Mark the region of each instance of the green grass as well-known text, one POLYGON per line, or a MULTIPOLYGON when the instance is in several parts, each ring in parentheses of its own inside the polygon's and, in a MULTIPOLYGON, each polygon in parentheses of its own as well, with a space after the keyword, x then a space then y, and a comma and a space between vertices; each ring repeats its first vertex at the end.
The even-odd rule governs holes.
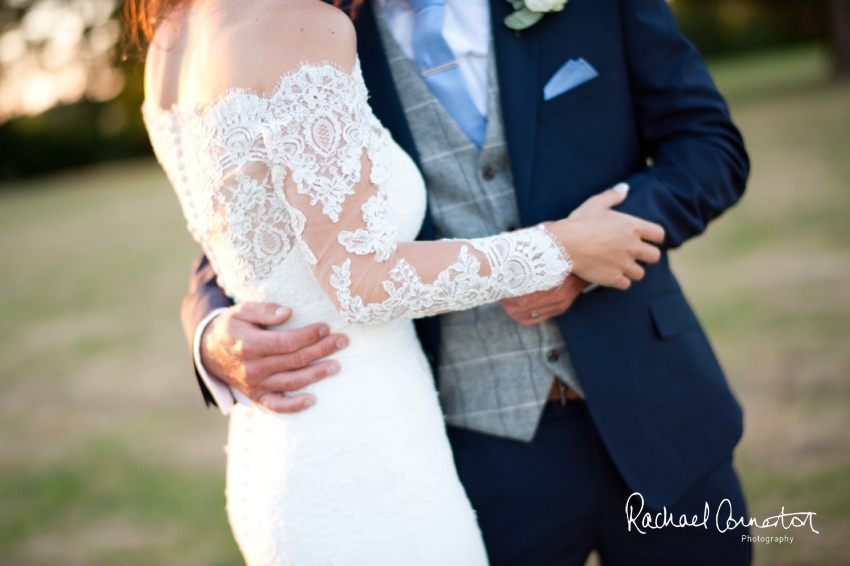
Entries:
POLYGON ((193 379, 185 341, 177 317, 190 262, 197 249, 186 232, 175 198, 157 165, 147 160, 73 172, 65 175, 3 187, 0 197, 0 552, 0 563, 22 565, 53 564, 239 564, 241 560, 228 526, 224 508, 223 446, 227 421, 203 407, 193 379))
MULTIPOLYGON (((177 202, 158 166, 148 160, 93 168, 0 187, 0 563, 16 565, 69 564, 240 564, 241 560, 226 521, 223 496, 226 420, 202 407, 177 315, 196 245, 187 235, 177 202)), ((850 565, 850 451, 850 84, 830 82, 824 53, 814 46, 714 62, 710 67, 746 139, 754 166, 746 198, 701 236, 672 254, 673 266, 706 327, 746 413, 746 431, 736 457, 752 515, 763 518, 785 511, 813 511, 820 534, 771 530, 760 534, 794 534, 793 545, 755 545, 757 565, 850 565)))
POLYGON ((828 83, 831 67, 823 46, 812 45, 804 47, 793 47, 741 56, 729 59, 714 61, 711 65, 712 76, 726 98, 733 103, 748 102, 753 99, 762 100, 768 95, 793 92, 804 92, 816 90, 828 83))
POLYGON ((844 539, 850 532, 850 84, 830 81, 827 58, 818 47, 810 47, 712 63, 711 68, 719 88, 728 96, 734 118, 744 135, 754 165, 748 191, 741 203, 716 222, 707 233, 673 254, 673 265, 707 329, 745 411, 745 433, 736 457, 752 515, 761 518, 777 515, 781 510, 815 512, 818 533, 766 529, 756 534, 798 535, 793 545, 754 545, 757 565, 813 564, 826 565, 850 564, 850 549, 844 539))
POLYGON ((0 479, 0 555, 4 556, 4 563, 38 564, 66 563, 68 556, 91 565, 134 564, 138 565, 188 563, 222 565, 239 563, 239 557, 222 516, 224 496, 220 488, 220 472, 176 470, 136 459, 128 454, 122 438, 102 438, 90 441, 75 453, 52 466, 35 470, 25 466, 5 468, 0 479))
POLYGON ((850 529, 850 518, 847 513, 850 508, 850 465, 846 464, 805 472, 768 470, 748 462, 740 467, 750 505, 750 514, 762 521, 780 513, 811 512, 816 513, 811 519, 811 526, 785 529, 778 527, 761 529, 751 528, 752 534, 766 536, 794 536, 793 544, 775 545, 755 544, 756 564, 786 565, 817 564, 836 566, 850 563, 847 552, 846 537, 850 529))

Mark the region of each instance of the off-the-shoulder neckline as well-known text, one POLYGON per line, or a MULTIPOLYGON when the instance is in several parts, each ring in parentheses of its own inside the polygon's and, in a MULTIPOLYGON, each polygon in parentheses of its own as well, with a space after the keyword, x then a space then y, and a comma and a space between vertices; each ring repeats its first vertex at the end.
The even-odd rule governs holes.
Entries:
POLYGON ((246 96, 258 99, 269 100, 281 92, 287 80, 310 69, 323 69, 328 68, 337 73, 349 77, 353 77, 358 73, 360 66, 359 56, 357 56, 351 68, 347 70, 336 62, 328 60, 318 63, 302 62, 295 68, 281 75, 276 84, 275 88, 269 93, 258 92, 250 88, 230 87, 209 101, 197 104, 193 109, 183 108, 176 103, 167 108, 152 104, 146 98, 142 104, 143 113, 151 112, 159 116, 186 115, 205 116, 213 109, 234 95, 246 96))

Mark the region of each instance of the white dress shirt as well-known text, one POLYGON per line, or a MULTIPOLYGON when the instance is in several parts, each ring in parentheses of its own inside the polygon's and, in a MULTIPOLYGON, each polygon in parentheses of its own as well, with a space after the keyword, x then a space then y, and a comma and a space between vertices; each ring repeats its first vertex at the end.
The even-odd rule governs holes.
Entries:
POLYGON ((199 323, 196 329, 193 341, 193 356, 196 368, 211 395, 215 401, 220 411, 226 416, 231 412, 233 405, 237 399, 247 406, 251 406, 252 401, 240 392, 233 388, 223 381, 213 376, 206 371, 201 362, 200 351, 200 344, 203 333, 209 323, 216 317, 228 309, 220 308, 212 311, 199 323))
MULTIPOLYGON (((443 35, 455 55, 473 101, 480 112, 486 117, 487 111, 487 61, 489 45, 491 36, 489 0, 447 0, 443 30, 443 35)), ((377 0, 379 11, 405 55, 413 62, 412 34, 415 14, 407 0, 377 0)))
MULTIPOLYGON (((487 61, 491 34, 489 1, 485 0, 447 0, 443 34, 458 61, 458 65, 467 83, 472 100, 480 112, 486 117, 487 111, 487 61)), ((197 370, 224 415, 228 415, 235 401, 251 406, 251 402, 247 397, 207 372, 200 361, 200 340, 207 325, 225 309, 217 309, 202 320, 196 330, 193 342, 193 354, 197 370)), ((415 14, 407 0, 377 0, 379 12, 406 56, 413 62, 412 34, 415 14)))

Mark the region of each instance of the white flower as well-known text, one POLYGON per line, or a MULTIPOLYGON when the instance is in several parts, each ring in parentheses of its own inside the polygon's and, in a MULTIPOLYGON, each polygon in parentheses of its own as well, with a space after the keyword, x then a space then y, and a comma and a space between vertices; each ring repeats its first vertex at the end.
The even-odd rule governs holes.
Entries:
POLYGON ((530 28, 541 20, 545 14, 553 12, 559 12, 563 10, 568 0, 505 0, 512 5, 514 12, 505 17, 504 23, 510 29, 514 30, 519 37, 521 31, 530 28))
POLYGON ((568 0, 525 0, 525 6, 530 10, 534 12, 555 12, 563 10, 568 0))

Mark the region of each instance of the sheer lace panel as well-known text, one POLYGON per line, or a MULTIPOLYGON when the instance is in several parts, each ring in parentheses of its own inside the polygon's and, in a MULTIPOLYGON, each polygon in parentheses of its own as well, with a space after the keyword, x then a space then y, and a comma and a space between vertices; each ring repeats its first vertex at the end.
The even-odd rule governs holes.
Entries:
POLYGON ((559 285, 570 269, 562 252, 546 232, 538 228, 474 241, 409 242, 396 245, 383 189, 388 173, 386 166, 389 138, 368 109, 364 85, 328 67, 325 72, 307 75, 308 84, 299 84, 286 91, 285 106, 300 119, 264 126, 264 139, 272 157, 273 178, 283 189, 294 216, 303 216, 303 224, 299 223, 299 235, 315 260, 315 277, 336 301, 341 313, 348 321, 368 323, 402 317, 417 317, 466 308, 559 285), (278 149, 286 147, 297 148, 295 152, 278 149))
POLYGON ((317 281, 347 320, 364 324, 404 317, 419 317, 467 308, 560 285, 571 266, 564 251, 543 228, 532 228, 483 239, 396 243, 396 229, 388 210, 386 189, 391 173, 390 137, 371 112, 358 64, 350 75, 330 65, 304 65, 284 78, 269 98, 234 90, 193 116, 199 121, 190 150, 207 155, 200 160, 197 181, 207 186, 206 211, 193 213, 206 219, 199 236, 218 257, 227 256, 226 271, 236 271, 243 284, 270 276, 272 267, 289 254, 293 243, 299 243, 317 281))

